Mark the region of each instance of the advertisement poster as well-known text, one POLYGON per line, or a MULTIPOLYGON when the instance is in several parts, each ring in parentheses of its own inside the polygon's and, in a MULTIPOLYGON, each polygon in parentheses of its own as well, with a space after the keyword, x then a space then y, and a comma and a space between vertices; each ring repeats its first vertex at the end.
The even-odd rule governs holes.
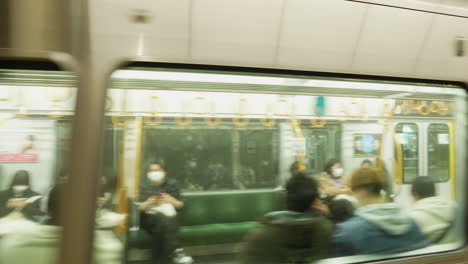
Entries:
POLYGON ((38 155, 36 151, 36 137, 33 133, 20 131, 9 130, 11 131, 0 131, 0 136, 2 139, 0 142, 0 163, 23 162, 38 162, 38 155))
POLYGON ((379 153, 381 145, 382 135, 380 134, 374 134, 361 133, 357 134, 353 134, 354 151, 354 155, 358 157, 368 157, 377 155, 379 153))

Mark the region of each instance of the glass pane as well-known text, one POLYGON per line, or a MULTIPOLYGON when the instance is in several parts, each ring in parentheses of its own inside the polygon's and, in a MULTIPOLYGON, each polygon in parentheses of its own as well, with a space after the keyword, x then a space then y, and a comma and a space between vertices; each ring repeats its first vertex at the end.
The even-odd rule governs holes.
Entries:
MULTIPOLYGON (((412 217, 407 209, 413 202, 409 183, 427 168, 419 168, 418 126, 424 126, 430 120, 452 120, 459 125, 463 124, 461 105, 456 105, 466 94, 455 86, 383 82, 253 73, 152 68, 145 63, 146 67, 131 67, 114 71, 108 91, 106 141, 104 160, 104 175, 115 175, 115 184, 108 184, 108 190, 115 194, 110 212, 128 216, 128 222, 114 223, 114 232, 122 235, 127 243, 126 261, 188 261, 222 263, 242 259, 241 263, 286 263, 292 260, 301 264, 318 259, 378 252, 407 252, 414 255, 413 249, 426 248, 429 253, 440 249, 427 247, 430 241, 413 226, 397 235, 397 244, 379 240, 360 247, 354 239, 370 240, 366 232, 356 233, 343 224, 359 217, 350 218, 358 207, 366 207, 375 216, 374 208, 393 208, 384 218, 391 224, 396 215, 406 223, 412 223, 412 217), (297 217, 312 220, 317 225, 309 226, 290 222, 297 217), (354 173, 365 166, 370 174, 354 173), (292 246, 284 251, 285 243, 292 246)), ((450 186, 438 187, 440 199, 445 199, 444 194, 455 195, 450 186)), ((373 224, 365 219, 352 225, 373 224)), ((386 234, 379 225, 358 228, 375 228, 386 234)), ((348 263, 345 258, 334 263, 348 263)), ((443 149, 435 148, 438 156, 443 149)), ((451 242, 459 241, 456 236, 451 242)))
POLYGON ((314 174, 318 174, 323 171, 327 163, 330 159, 337 158, 341 157, 341 127, 338 125, 328 125, 323 128, 316 128, 304 127, 303 130, 305 134, 307 144, 306 149, 306 161, 305 159, 306 167, 314 174))
POLYGON ((444 124, 431 124, 428 129, 428 165, 429 163, 428 172, 428 176, 432 178, 437 181, 447 181, 449 178, 449 161, 450 157, 449 152, 450 141, 449 130, 448 125, 444 124))
POLYGON ((404 123, 406 124, 401 123, 396 126, 396 135, 398 140, 401 147, 403 159, 403 175, 405 183, 410 183, 415 178, 420 175, 418 170, 419 166, 418 132, 418 128, 416 124, 404 123))
POLYGON ((67 180, 70 161, 70 148, 72 125, 71 120, 74 113, 76 90, 74 75, 70 72, 55 70, 34 70, 0 69, 0 207, 0 263, 10 263, 23 264, 36 262, 39 255, 42 263, 55 263, 59 248, 62 231, 58 208, 63 185, 67 180))

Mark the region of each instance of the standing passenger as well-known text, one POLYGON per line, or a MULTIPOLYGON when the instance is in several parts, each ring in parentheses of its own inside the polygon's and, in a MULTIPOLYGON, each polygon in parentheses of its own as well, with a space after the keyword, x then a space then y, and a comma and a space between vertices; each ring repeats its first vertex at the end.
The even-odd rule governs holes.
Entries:
POLYGON ((336 249, 336 253, 341 256, 360 254, 385 253, 395 253, 417 249, 428 246, 429 242, 424 237, 414 221, 408 215, 404 214, 402 209, 397 203, 387 203, 385 197, 381 195, 381 191, 385 183, 385 179, 382 175, 378 174, 376 170, 367 168, 361 168, 354 172, 351 179, 351 187, 354 195, 359 201, 362 206, 355 211, 355 216, 343 223, 337 225, 333 240, 336 249))
POLYGON ((415 201, 416 201, 410 214, 426 237, 433 243, 442 244, 455 242, 456 240, 455 228, 454 228, 457 211, 457 206, 455 202, 445 200, 439 197, 435 196, 435 183, 428 177, 420 177, 415 178, 412 184, 412 195, 415 201))
POLYGON ((185 256, 179 246, 176 236, 178 228, 175 210, 181 209, 185 204, 181 200, 180 190, 175 179, 167 177, 162 162, 152 162, 149 166, 147 175, 147 179, 140 188, 140 201, 143 202, 139 205, 140 215, 140 221, 141 227, 152 235, 152 244, 153 242, 152 253, 153 263, 162 264, 171 263, 171 257, 175 263, 193 263, 192 257, 185 256))
POLYGON ((351 189, 343 182, 343 178, 344 170, 341 164, 338 160, 333 159, 328 161, 324 169, 319 178, 319 191, 321 196, 331 198, 341 194, 351 194, 351 189))

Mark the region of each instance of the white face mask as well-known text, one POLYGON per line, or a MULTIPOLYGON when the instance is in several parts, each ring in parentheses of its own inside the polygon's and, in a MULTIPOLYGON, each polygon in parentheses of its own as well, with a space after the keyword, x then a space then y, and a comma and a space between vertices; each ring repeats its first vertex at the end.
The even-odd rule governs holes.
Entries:
POLYGON ((341 177, 343 175, 344 171, 344 169, 342 168, 337 168, 333 170, 333 176, 336 177, 341 177))
POLYGON ((28 186, 26 185, 15 185, 17 186, 13 186, 13 191, 15 196, 20 197, 23 195, 24 191, 28 189, 28 186))
POLYGON ((154 181, 160 181, 165 178, 165 173, 161 171, 157 171, 155 172, 148 172, 147 176, 149 180, 154 181))

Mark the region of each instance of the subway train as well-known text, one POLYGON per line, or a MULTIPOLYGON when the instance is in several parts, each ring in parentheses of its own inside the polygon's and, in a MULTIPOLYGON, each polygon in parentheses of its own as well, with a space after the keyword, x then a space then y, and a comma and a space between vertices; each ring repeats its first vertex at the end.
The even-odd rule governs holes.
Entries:
MULTIPOLYGON (((0 190, 8 189, 16 170, 29 170, 32 190, 45 195, 65 172, 70 173, 62 210, 64 231, 57 262, 70 264, 91 263, 95 223, 96 193, 102 192, 103 180, 111 186, 113 211, 128 217, 111 231, 120 241, 119 258, 107 263, 148 263, 152 239, 140 226, 138 203, 150 164, 156 160, 165 164, 167 175, 178 182, 185 205, 178 215, 180 225, 178 237, 186 251, 198 263, 236 263, 246 235, 260 224, 256 221, 268 212, 284 210, 284 185, 291 176, 290 167, 295 161, 317 178, 330 159, 341 161, 346 179, 366 160, 385 171, 389 182, 388 197, 410 213, 413 202, 410 183, 420 175, 435 180, 437 196, 458 203, 460 211, 454 225, 458 238, 456 243, 429 247, 397 254, 376 254, 324 259, 318 263, 463 263, 468 259, 466 244, 466 85, 468 81, 468 2, 461 0, 375 0, 363 1, 341 0, 248 0, 112 1, 4 0, 0 5, 0 190)), ((0 244, 3 230, 0 225, 0 244)))

